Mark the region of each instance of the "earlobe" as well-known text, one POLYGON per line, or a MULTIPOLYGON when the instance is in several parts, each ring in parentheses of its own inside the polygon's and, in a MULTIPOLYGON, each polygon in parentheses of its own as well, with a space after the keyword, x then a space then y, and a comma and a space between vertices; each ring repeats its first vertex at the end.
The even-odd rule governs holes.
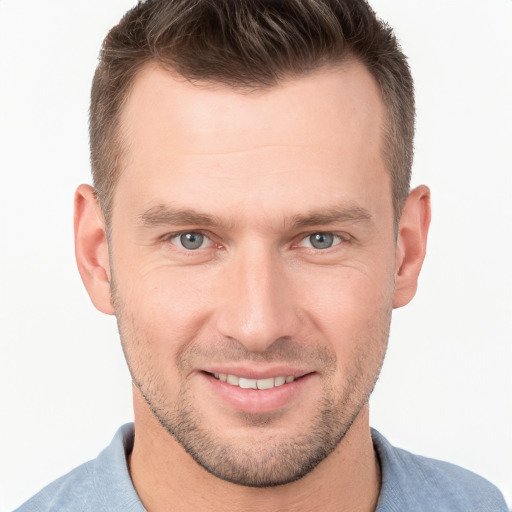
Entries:
POLYGON ((74 230, 75 234, 75 253, 78 267, 82 280, 93 303, 97 309, 106 314, 115 314, 111 296, 109 256, 106 230, 104 221, 93 188, 88 185, 80 185, 75 194, 74 230))
POLYGON ((394 308, 402 307, 411 301, 416 292, 418 278, 426 252, 427 236, 431 218, 430 191, 427 186, 419 186, 411 191, 402 210, 398 231, 398 236, 396 248, 396 264, 395 287, 393 304, 394 308))

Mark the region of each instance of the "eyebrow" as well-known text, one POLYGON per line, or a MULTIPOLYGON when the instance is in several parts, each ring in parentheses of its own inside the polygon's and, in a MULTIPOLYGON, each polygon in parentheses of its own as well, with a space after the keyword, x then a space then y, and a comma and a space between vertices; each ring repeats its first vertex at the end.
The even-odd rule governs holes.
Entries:
POLYGON ((345 222, 355 223, 359 222, 364 223, 372 223, 372 216, 368 210, 357 206, 355 207, 329 209, 311 212, 311 213, 295 215, 292 219, 292 227, 295 229, 318 225, 327 225, 337 223, 347 223, 345 222))
MULTIPOLYGON (((138 220, 141 226, 146 227, 155 227, 163 225, 198 225, 206 227, 218 227, 229 230, 233 228, 233 223, 227 223, 219 217, 189 209, 175 208, 169 205, 161 204, 148 209, 138 216, 138 220)), ((328 225, 338 223, 372 223, 372 216, 369 211, 363 208, 355 206, 346 208, 331 208, 323 210, 317 210, 302 214, 292 215, 290 223, 290 229, 294 230, 311 226, 328 225)))
POLYGON ((174 207, 161 204, 148 209, 138 216, 139 223, 143 226, 150 227, 154 227, 162 225, 201 225, 206 227, 221 226, 227 227, 225 222, 218 217, 188 209, 174 208, 174 207))

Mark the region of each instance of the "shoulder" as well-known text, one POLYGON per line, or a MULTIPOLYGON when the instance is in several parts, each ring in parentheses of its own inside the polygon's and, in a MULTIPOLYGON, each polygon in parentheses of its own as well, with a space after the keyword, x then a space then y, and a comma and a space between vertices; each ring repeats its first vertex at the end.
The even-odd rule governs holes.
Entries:
POLYGON ((470 471, 449 463, 413 454, 407 451, 394 447, 380 434, 372 429, 372 436, 375 448, 380 460, 382 472, 382 486, 378 512, 384 512, 394 510, 415 510, 445 512, 470 511, 495 512, 508 512, 503 496, 495 486, 483 478, 470 471))
POLYGON ((48 485, 14 512, 38 512, 58 510, 60 511, 75 510, 77 511, 86 510, 85 505, 93 493, 94 486, 93 483, 94 461, 91 461, 76 468, 69 473, 48 485))
POLYGON ((131 481, 126 461, 126 454, 130 452, 133 445, 133 424, 127 424, 120 428, 114 437, 111 444, 101 452, 97 458, 80 466, 48 485, 14 512, 93 512, 108 511, 145 512, 131 481))

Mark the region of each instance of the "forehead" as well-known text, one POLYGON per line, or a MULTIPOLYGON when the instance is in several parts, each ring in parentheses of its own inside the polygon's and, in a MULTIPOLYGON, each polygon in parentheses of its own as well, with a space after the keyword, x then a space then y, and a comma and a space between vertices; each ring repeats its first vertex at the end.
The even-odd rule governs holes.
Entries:
POLYGON ((121 116, 121 132, 125 153, 118 189, 145 208, 184 197, 196 198, 204 203, 209 193, 232 203, 238 198, 245 207, 253 202, 261 208, 268 201, 292 203, 305 200, 304 196, 329 195, 337 202, 357 190, 363 195, 372 188, 367 186, 376 181, 389 185, 382 156, 384 107, 380 93, 374 79, 361 63, 351 62, 337 68, 323 69, 297 79, 285 81, 274 87, 253 91, 241 91, 217 84, 205 83, 193 84, 155 65, 148 65, 137 76, 121 116), (288 194, 276 193, 284 188, 288 194))
POLYGON ((162 138, 172 137, 183 148, 211 143, 217 149, 219 142, 214 136, 221 130, 231 138, 224 138, 223 149, 229 150, 230 146, 240 149, 240 143, 245 143, 250 147, 256 130, 263 130, 273 142, 286 141, 286 134, 293 129, 302 128, 301 135, 314 142, 323 141, 327 144, 344 132, 359 133, 363 136, 377 135, 384 118, 384 107, 377 84, 364 65, 356 61, 349 61, 338 67, 323 68, 305 76, 284 81, 275 86, 261 89, 232 89, 221 84, 206 82, 191 82, 152 63, 146 66, 137 74, 121 116, 121 129, 130 145, 136 144, 143 130, 148 136, 154 136, 147 128, 159 130, 162 138), (340 130, 335 134, 329 130, 335 123, 340 130), (189 139, 189 130, 194 132, 194 140, 189 139), (319 132, 318 127, 326 128, 319 132))

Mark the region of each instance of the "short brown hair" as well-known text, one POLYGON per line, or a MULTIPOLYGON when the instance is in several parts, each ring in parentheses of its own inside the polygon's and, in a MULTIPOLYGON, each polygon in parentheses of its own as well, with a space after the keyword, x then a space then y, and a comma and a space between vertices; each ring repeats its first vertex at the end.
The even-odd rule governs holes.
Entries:
POLYGON ((191 81, 212 81, 234 88, 269 88, 288 77, 298 77, 323 66, 335 64, 354 58, 366 66, 379 86, 387 112, 383 151, 392 181, 393 205, 397 222, 409 189, 412 162, 415 112, 413 83, 409 67, 391 28, 377 18, 365 0, 146 0, 127 12, 120 22, 109 33, 104 41, 92 86, 90 116, 90 147, 94 187, 107 224, 110 219, 115 186, 119 175, 123 148, 119 133, 119 120, 121 111, 137 72, 147 63, 155 62, 191 81))

